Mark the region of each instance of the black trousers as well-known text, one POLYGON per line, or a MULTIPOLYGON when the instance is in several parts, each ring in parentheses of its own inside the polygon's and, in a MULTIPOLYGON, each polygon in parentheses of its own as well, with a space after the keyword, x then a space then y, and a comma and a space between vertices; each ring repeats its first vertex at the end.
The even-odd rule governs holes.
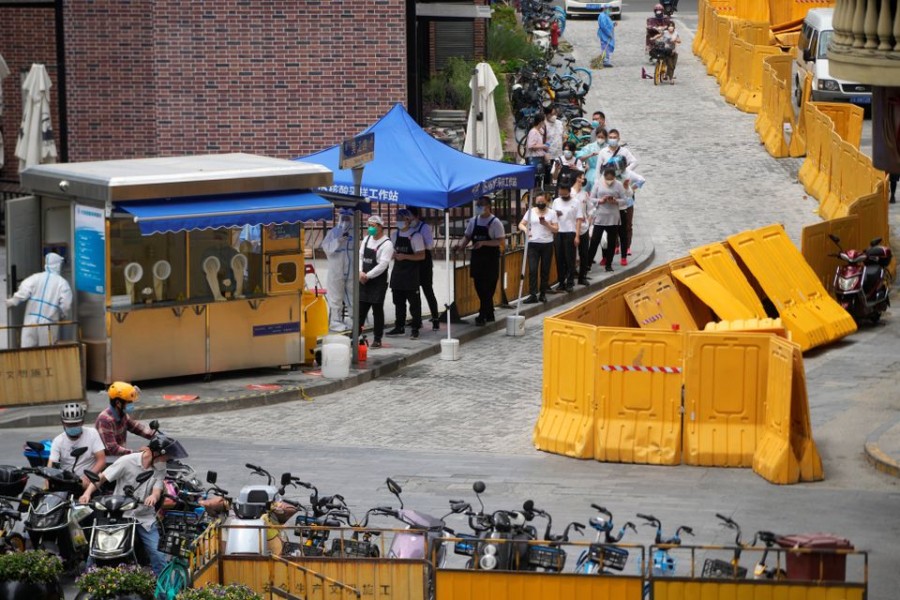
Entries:
POLYGON ((409 304, 409 309, 412 321, 410 326, 414 330, 420 329, 422 325, 421 314, 421 300, 418 287, 414 290, 402 290, 392 289, 392 295, 395 308, 395 328, 402 329, 406 323, 407 303, 409 304))
POLYGON ((438 304, 433 287, 433 257, 432 250, 426 250, 426 256, 425 260, 421 262, 420 279, 420 289, 424 295, 430 311, 432 320, 439 319, 440 316, 438 304))
POLYGON ((578 279, 582 280, 586 278, 591 265, 590 252, 590 228, 587 232, 579 236, 578 257, 579 266, 578 267, 578 279))
POLYGON ((607 225, 609 226, 594 225, 592 229, 589 254, 589 261, 593 262, 596 256, 597 250, 600 246, 603 232, 606 231, 607 235, 607 247, 603 250, 602 257, 605 261, 606 267, 611 267, 615 254, 619 225, 607 225))
POLYGON ((554 242, 549 242, 537 243, 529 242, 527 256, 529 275, 529 292, 531 295, 544 294, 549 290, 550 266, 554 249, 554 242), (538 275, 540 271, 540 287, 538 287, 538 275))
POLYGON ((476 256, 474 252, 470 264, 474 287, 479 298, 479 317, 485 320, 493 321, 495 317, 493 299, 499 277, 499 251, 487 249, 483 255, 476 256))
POLYGON ((560 287, 569 287, 573 286, 576 273, 575 264, 575 252, 576 254, 575 242, 576 232, 568 232, 564 233, 558 233, 556 239, 556 250, 557 270, 560 287))
POLYGON ((626 258, 632 239, 632 231, 634 207, 632 206, 626 209, 620 210, 621 221, 619 227, 618 234, 618 241, 621 251, 621 257, 626 258))
POLYGON ((362 325, 366 320, 371 307, 374 323, 374 341, 379 341, 382 339, 384 330, 384 313, 383 302, 379 303, 373 303, 360 301, 359 305, 360 335, 362 332, 362 325))

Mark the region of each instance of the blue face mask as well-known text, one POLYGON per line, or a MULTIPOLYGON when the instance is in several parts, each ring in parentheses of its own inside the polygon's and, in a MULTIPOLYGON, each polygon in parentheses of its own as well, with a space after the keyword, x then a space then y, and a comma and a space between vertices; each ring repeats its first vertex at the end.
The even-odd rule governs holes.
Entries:
POLYGON ((123 411, 127 414, 129 414, 133 413, 134 409, 134 405, 133 403, 129 403, 125 405, 125 410, 123 411))
POLYGON ((74 426, 70 427, 64 427, 64 430, 67 436, 74 438, 78 437, 82 434, 82 430, 83 430, 82 426, 74 426))
POLYGON ((597 129, 600 125, 599 121, 593 120, 591 123, 592 127, 595 129, 597 129))

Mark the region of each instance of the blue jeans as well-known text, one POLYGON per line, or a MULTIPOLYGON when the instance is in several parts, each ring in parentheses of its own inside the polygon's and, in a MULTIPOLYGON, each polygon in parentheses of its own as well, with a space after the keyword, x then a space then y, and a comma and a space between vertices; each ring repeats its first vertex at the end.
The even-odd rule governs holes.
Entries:
POLYGON ((150 531, 146 530, 142 525, 138 524, 136 530, 138 536, 148 557, 150 558, 151 568, 154 574, 158 576, 162 571, 169 559, 169 557, 158 550, 158 546, 160 537, 158 525, 154 523, 150 531))

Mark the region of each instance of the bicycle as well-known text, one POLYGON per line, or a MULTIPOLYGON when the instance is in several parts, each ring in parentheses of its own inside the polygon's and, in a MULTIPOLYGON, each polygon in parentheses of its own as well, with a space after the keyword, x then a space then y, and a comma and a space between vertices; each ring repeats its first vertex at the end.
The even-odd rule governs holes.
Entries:
POLYGON ((716 512, 716 517, 722 521, 727 528, 735 530, 735 544, 732 559, 728 561, 707 558, 704 562, 702 573, 702 578, 727 579, 742 579, 746 578, 748 572, 746 568, 740 566, 740 559, 743 549, 747 547, 751 547, 753 544, 744 544, 742 541, 742 534, 740 526, 733 519, 716 512))
POLYGON ((13 499, 0 498, 0 554, 15 553, 24 552, 26 548, 26 542, 24 537, 20 534, 13 531, 15 523, 21 520, 21 515, 17 507, 14 507, 9 500, 19 500, 13 499))
POLYGON ((596 541, 580 554, 573 572, 585 574, 596 575, 604 574, 607 570, 620 571, 624 570, 629 554, 627 549, 615 546, 623 537, 626 530, 630 528, 633 532, 637 531, 635 525, 629 521, 622 526, 617 535, 611 533, 614 528, 612 513, 604 507, 594 504, 590 505, 603 516, 591 517, 589 523, 597 532, 596 541))
MULTIPOLYGON (((657 547, 653 552, 651 566, 651 573, 653 577, 673 577, 676 572, 676 558, 670 554, 671 548, 682 545, 681 533, 694 536, 692 527, 682 526, 677 528, 674 536, 664 539, 661 521, 652 515, 638 513, 636 516, 656 528, 654 543, 657 547)), ((649 581, 644 585, 644 598, 649 597, 651 585, 649 581)))
POLYGON ((198 504, 186 498, 187 493, 174 496, 163 493, 165 498, 175 501, 177 507, 184 510, 167 510, 161 521, 161 534, 158 546, 159 551, 172 557, 157 577, 157 583, 154 594, 155 600, 175 600, 179 593, 191 585, 190 564, 189 560, 196 540, 210 524, 206 511, 198 504))
MULTIPOLYGON (((652 61, 655 61, 654 76, 654 85, 658 85, 663 82, 669 82, 668 65, 667 61, 674 51, 665 47, 664 43, 660 41, 655 41, 649 52, 652 61)), ((648 31, 653 31, 655 36, 656 30, 648 27, 648 31)))

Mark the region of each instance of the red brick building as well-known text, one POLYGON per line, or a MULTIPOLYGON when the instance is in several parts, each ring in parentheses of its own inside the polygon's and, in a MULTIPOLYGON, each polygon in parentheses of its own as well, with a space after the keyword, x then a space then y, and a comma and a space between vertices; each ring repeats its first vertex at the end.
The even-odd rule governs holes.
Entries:
MULTIPOLYGON (((5 161, 0 180, 11 182, 18 180, 15 140, 22 112, 20 84, 32 62, 45 63, 53 83, 53 123, 61 162, 239 151, 287 158, 319 150, 363 129, 397 102, 404 102, 415 116, 419 98, 415 83, 434 69, 436 32, 449 28, 455 37, 444 55, 462 40, 478 46, 470 56, 483 57, 485 20, 481 17, 468 25, 451 13, 473 15, 473 4, 486 5, 487 0, 438 3, 452 16, 416 18, 417 4, 412 0, 126 0, 30 1, 0 0, 0 53, 13 73, 3 81, 5 161)), ((435 3, 424 3, 428 11, 435 11, 435 3)))

